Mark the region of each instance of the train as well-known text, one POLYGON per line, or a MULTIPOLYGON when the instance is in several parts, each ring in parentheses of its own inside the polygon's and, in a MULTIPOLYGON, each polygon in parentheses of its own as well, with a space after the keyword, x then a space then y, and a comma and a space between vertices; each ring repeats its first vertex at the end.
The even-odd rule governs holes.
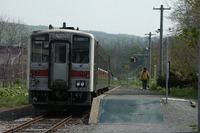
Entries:
POLYGON ((36 31, 33 31, 30 37, 28 48, 28 75, 27 84, 29 96, 28 99, 29 103, 33 105, 37 109, 45 110, 58 109, 64 109, 73 106, 91 106, 93 98, 103 93, 109 89, 110 85, 110 56, 107 54, 93 34, 85 31, 81 31, 72 27, 66 27, 66 23, 63 23, 63 26, 59 28, 55 28, 51 25, 49 25, 49 29, 36 31))

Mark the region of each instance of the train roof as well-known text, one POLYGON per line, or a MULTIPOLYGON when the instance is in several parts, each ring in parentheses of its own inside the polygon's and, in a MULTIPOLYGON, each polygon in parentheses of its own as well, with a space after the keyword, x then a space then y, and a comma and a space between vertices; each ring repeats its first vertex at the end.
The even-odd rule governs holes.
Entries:
POLYGON ((95 39, 94 35, 90 33, 83 31, 76 30, 72 29, 46 29, 48 30, 44 30, 34 31, 33 30, 32 35, 40 34, 51 33, 73 33, 71 34, 75 33, 76 34, 89 36, 94 39, 95 39))

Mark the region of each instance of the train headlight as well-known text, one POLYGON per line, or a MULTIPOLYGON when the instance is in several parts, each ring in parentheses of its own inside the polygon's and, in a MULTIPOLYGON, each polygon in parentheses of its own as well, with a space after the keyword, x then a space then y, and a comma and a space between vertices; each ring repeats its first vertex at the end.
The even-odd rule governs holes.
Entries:
POLYGON ((76 87, 85 87, 85 81, 83 80, 77 80, 76 83, 76 87))
POLYGON ((85 85, 85 81, 81 81, 81 87, 84 87, 85 85))
POLYGON ((80 81, 76 81, 76 87, 80 87, 80 83, 81 85, 80 81))

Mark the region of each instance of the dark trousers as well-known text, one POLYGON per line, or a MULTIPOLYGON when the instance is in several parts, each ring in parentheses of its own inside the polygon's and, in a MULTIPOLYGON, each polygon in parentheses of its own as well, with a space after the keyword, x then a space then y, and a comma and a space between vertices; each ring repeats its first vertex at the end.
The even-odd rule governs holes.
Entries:
POLYGON ((147 89, 147 80, 142 80, 142 85, 143 89, 147 89))

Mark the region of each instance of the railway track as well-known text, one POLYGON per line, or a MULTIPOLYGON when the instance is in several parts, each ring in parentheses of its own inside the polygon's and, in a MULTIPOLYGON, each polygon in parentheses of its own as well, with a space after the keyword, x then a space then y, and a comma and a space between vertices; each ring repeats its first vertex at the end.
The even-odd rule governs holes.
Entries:
POLYGON ((85 107, 72 107, 74 108, 69 108, 68 111, 52 111, 44 112, 42 113, 44 114, 37 117, 31 118, 31 114, 29 118, 29 116, 27 112, 27 117, 18 118, 18 119, 11 122, 5 129, 0 131, 2 133, 18 133, 16 132, 24 133, 41 132, 39 133, 58 132, 64 130, 68 128, 68 126, 82 124, 86 124, 88 123, 88 119, 91 108, 85 107))
POLYGON ((63 118, 49 118, 45 116, 47 115, 42 115, 33 119, 18 125, 18 126, 15 127, 4 132, 2 133, 12 133, 21 132, 19 133, 26 132, 34 132, 49 133, 55 131, 64 124, 70 121, 71 119, 72 121, 72 115, 69 115, 63 118))

